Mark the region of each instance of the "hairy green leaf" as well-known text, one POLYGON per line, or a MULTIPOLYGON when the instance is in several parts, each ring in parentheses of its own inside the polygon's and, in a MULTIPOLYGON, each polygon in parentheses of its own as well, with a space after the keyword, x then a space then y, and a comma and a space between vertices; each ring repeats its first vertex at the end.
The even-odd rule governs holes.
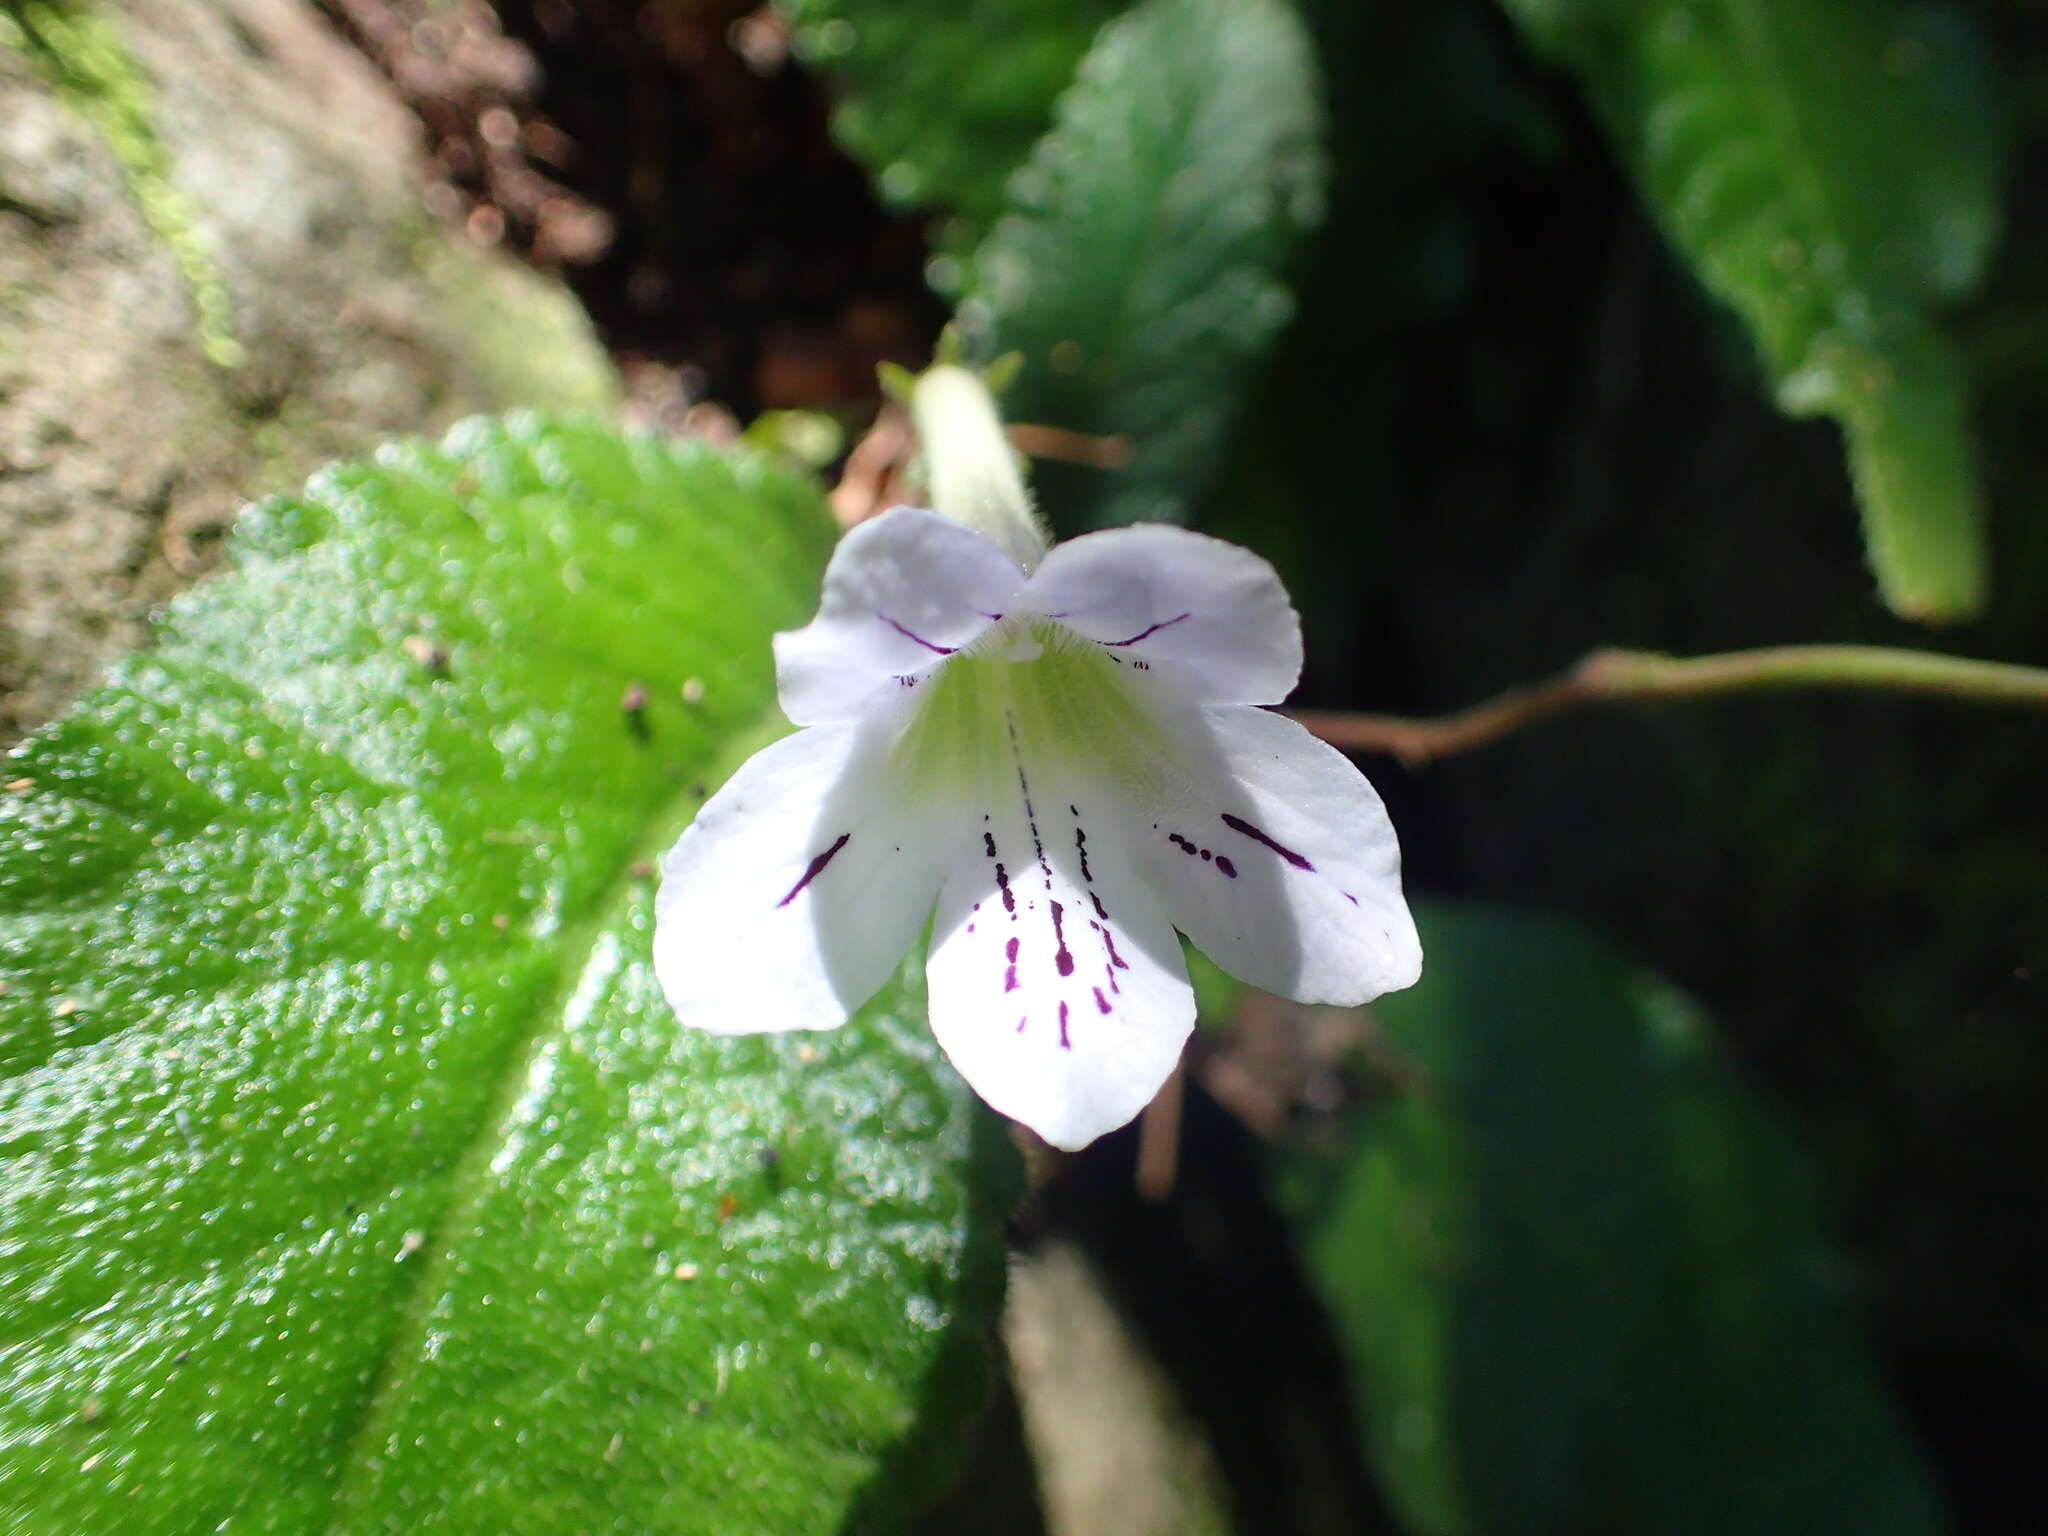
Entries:
POLYGON ((973 285, 959 312, 963 328, 995 351, 1019 349, 1026 365, 1004 408, 1010 419, 1129 439, 1125 469, 1076 471, 1052 464, 1038 477, 1045 504, 1061 520, 1086 527, 1139 520, 1181 520, 1217 462, 1227 428, 1292 300, 1282 278, 1299 235, 1320 215, 1321 191, 1316 72, 1301 21, 1282 0, 1149 0, 1106 28, 1059 107, 1057 125, 1010 184, 1016 206, 974 256, 973 285))
POLYGON ((1763 1536, 1770 1532, 1926 1536, 1943 1528, 1930 1485, 1856 1332, 1794 1149, 1715 1057, 1688 1004, 1573 927, 1557 922, 1438 910, 1422 914, 1429 971, 1420 987, 1376 1003, 1374 1014, 1410 1065, 1400 1091, 1365 1114, 1341 1157, 1292 1170, 1311 1264, 1349 1345, 1373 1428, 1370 1449, 1413 1526, 1424 1532, 1551 1533, 1638 1529, 1666 1536, 1763 1536))
POLYGON ((795 1533, 887 1525, 943 1472, 977 1388, 979 1337, 999 1291, 998 1164, 977 1162, 985 1120, 928 1040, 915 967, 848 1028, 828 1036, 717 1038, 679 1028, 651 978, 647 865, 774 719, 768 633, 807 616, 832 532, 811 486, 758 460, 519 420, 462 427, 442 447, 402 446, 251 511, 236 532, 236 570, 173 604, 159 645, 14 754, 0 815, 0 1524, 11 1532, 390 1531, 795 1533))
POLYGON ((1657 217, 1709 289, 1741 312, 1766 359, 1786 411, 1834 416, 1844 430, 1873 565, 1887 604, 1906 617, 1936 620, 1969 616, 1982 602, 1985 557, 1964 379, 1933 311, 1975 286, 1996 230, 2000 157, 1983 62, 1967 36, 1942 15, 1866 0, 1504 0, 1532 37, 1583 79, 1638 175, 1657 217))
POLYGON ((971 246, 1005 208, 1005 183, 1047 128, 1056 101, 1101 25, 1123 7, 1121 0, 983 0, 966 13, 949 0, 781 0, 799 55, 838 74, 849 92, 833 112, 834 135, 875 173, 882 194, 897 203, 942 208, 958 217, 944 244, 971 246))

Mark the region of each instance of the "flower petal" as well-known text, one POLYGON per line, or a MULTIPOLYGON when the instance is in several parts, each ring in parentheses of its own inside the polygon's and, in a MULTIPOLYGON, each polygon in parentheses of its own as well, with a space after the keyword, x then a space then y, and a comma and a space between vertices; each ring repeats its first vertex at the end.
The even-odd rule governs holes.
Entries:
POLYGON ((1140 856, 1172 922, 1222 968, 1255 986, 1305 1002, 1356 1005, 1415 983, 1421 971, 1420 943, 1401 889, 1398 842, 1380 799, 1355 765, 1293 721, 1256 707, 1215 706, 1183 721, 1175 757, 1152 776, 1140 856))
POLYGON ((1053 618, 1116 653, 1120 659, 1170 671, 1190 697, 1215 703, 1273 703, 1285 698, 1298 679, 1303 657, 1299 621, 1272 566, 1258 556, 1226 542, 1167 525, 1140 525, 1086 535, 1055 547, 1031 578, 1018 605, 1053 618))
POLYGON ((890 710, 868 724, 812 727, 780 740, 753 757, 701 810, 662 862, 653 958, 664 991, 682 1023, 720 1034, 837 1027, 882 984, 915 939, 929 912, 943 873, 943 848, 896 800, 882 766, 902 711, 890 710))
POLYGON ((1006 611, 1023 580, 1022 572, 988 538, 925 509, 898 506, 852 529, 839 543, 827 568, 819 613, 808 626, 775 637, 781 707, 793 722, 804 725, 862 718, 880 691, 897 689, 968 644, 1006 611))
POLYGON ((1177 939, 1121 848, 1116 820, 1108 794, 1057 783, 1049 772, 1020 770, 1014 783, 990 785, 989 802, 968 818, 970 842, 957 850, 941 893, 928 963, 930 1017, 935 1035, 961 1074, 994 1108, 1026 1124, 1054 1146, 1074 1150, 1129 1121, 1151 1100, 1176 1064, 1193 1024, 1194 1004, 1177 939))

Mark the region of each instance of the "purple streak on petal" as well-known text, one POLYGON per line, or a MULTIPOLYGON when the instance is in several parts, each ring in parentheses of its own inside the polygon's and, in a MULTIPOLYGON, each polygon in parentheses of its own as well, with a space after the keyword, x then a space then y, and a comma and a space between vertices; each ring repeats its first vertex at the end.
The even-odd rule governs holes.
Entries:
POLYGON ((1012 892, 1004 864, 997 862, 995 872, 997 882, 1003 903, 1008 914, 1014 921, 1017 911, 1016 901, 1012 892))
POLYGON ((1074 968, 1074 960, 1064 938, 1063 925, 1063 906, 1054 900, 1050 905, 1057 946, 1055 961, 1059 974, 1063 976, 1070 975, 1074 968))
POLYGON ((825 868, 850 839, 850 833, 842 833, 830 847, 813 858, 797 882, 777 905, 778 910, 789 905, 825 868))
POLYGON ((1184 612, 1174 618, 1155 623, 1128 639, 1111 642, 1101 642, 1106 645, 1119 648, 1133 645, 1155 633, 1191 617, 1191 612, 1184 612))
POLYGON ((1112 1006, 1099 986, 1091 989, 1100 1013, 1107 1016, 1112 1010, 1112 1006))
POLYGON ((877 617, 895 631, 919 645, 941 656, 954 654, 956 648, 940 646, 918 635, 889 616, 877 611, 877 617))
POLYGON ((1059 1005, 1060 1045, 1062 1049, 1071 1049, 1071 1043, 1068 1033, 1069 1005, 1063 1000, 1059 1005))
POLYGON ((1218 856, 1215 861, 1216 868, 1227 877, 1233 879, 1237 878, 1237 871, 1233 862, 1227 856, 1218 856))
POLYGON ((1292 866, 1305 871, 1314 872, 1315 867, 1307 858, 1277 842, 1262 830, 1245 820, 1228 813, 1221 813, 1221 820, 1232 829, 1267 847, 1292 866))
POLYGON ((1033 844, 1034 852, 1049 889, 1051 880, 1051 872, 1045 856, 1042 840, 1035 819, 1035 813, 1031 801, 1027 782, 1021 763, 1018 768, 1018 775, 1027 815, 1027 824, 1033 844))
POLYGON ((1114 942, 1113 933, 1105 923, 1103 930, 1103 936, 1106 948, 1112 967, 1116 969, 1129 969, 1128 963, 1123 959, 1117 951, 1114 942))

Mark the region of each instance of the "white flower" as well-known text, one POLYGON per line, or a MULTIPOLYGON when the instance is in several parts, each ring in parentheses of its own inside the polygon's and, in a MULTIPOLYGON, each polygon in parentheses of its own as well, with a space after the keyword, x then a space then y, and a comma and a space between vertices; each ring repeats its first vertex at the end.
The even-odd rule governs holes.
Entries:
POLYGON ((706 805, 663 862, 655 941, 657 974, 681 1021, 719 1033, 835 1027, 879 988, 935 910, 927 967, 931 1026, 955 1066, 988 1102, 1062 1148, 1077 1148, 1134 1117, 1175 1067, 1196 1012, 1175 929, 1245 982, 1307 1002, 1356 1005, 1418 979, 1420 946, 1400 888, 1398 843, 1378 796, 1347 759, 1291 721, 1256 706, 1284 699, 1301 670, 1300 624, 1272 567, 1238 547, 1175 527, 1144 525, 1086 535, 1046 551, 980 381, 956 368, 926 373, 916 397, 937 512, 900 506, 850 531, 829 563, 818 617, 775 642, 781 703, 800 730, 753 757, 706 805))

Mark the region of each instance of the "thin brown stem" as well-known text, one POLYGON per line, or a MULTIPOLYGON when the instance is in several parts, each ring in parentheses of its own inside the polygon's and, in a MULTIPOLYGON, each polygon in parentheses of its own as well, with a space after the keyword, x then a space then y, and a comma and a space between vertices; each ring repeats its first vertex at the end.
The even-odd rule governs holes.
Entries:
POLYGON ((2048 669, 1885 647, 1813 645, 1769 648, 1686 658, 1615 649, 1596 651, 1556 678, 1514 689, 1464 711, 1441 717, 1415 718, 1326 711, 1295 711, 1292 715, 1318 737, 1347 750, 1389 754, 1412 766, 1485 746, 1531 724, 1593 703, 1702 697, 1728 693, 1823 688, 1908 692, 1972 702, 2048 709, 2048 669))
POLYGON ((1124 437, 1091 435, 1036 423, 1008 423, 1005 430, 1011 445, 1029 457, 1056 460, 1099 469, 1118 469, 1128 464, 1131 452, 1130 440, 1124 437))

